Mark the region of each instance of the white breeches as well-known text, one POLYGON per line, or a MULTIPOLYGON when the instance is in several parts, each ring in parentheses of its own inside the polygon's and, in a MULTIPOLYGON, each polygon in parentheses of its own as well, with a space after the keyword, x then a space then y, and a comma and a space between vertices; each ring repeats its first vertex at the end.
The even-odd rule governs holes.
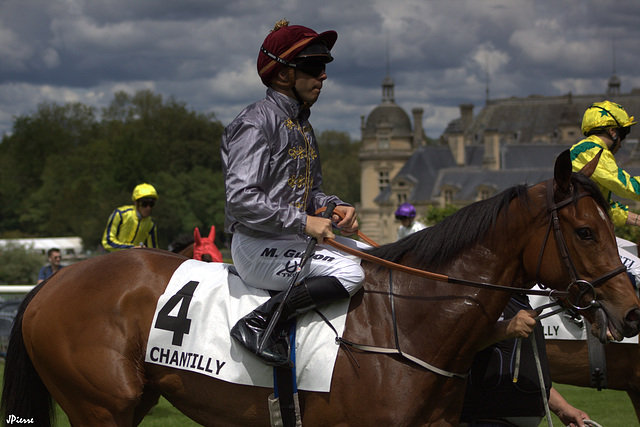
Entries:
MULTIPOLYGON (((286 290, 294 275, 309 241, 309 237, 301 235, 288 235, 265 239, 252 237, 239 233, 234 233, 231 250, 233 262, 240 276, 247 285, 258 288, 280 291, 286 290)), ((331 276, 336 277, 351 296, 359 289, 364 279, 364 272, 361 267, 358 259, 325 244, 316 246, 314 253, 303 268, 298 277, 298 282, 307 277, 331 276)), ((336 236, 336 240, 343 244, 363 250, 370 246, 352 239, 336 236)))

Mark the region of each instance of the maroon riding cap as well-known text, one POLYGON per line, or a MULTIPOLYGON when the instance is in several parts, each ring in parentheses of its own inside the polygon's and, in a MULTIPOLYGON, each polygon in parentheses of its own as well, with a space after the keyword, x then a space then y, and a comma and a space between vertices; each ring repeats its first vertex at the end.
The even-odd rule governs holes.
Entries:
POLYGON ((258 73, 262 81, 266 86, 270 86, 271 81, 279 69, 279 64, 287 65, 294 58, 306 47, 312 43, 317 42, 324 42, 328 50, 331 50, 337 39, 337 33, 331 30, 319 34, 307 27, 296 25, 289 26, 288 21, 284 20, 278 22, 275 27, 265 39, 258 56, 257 65, 258 73))

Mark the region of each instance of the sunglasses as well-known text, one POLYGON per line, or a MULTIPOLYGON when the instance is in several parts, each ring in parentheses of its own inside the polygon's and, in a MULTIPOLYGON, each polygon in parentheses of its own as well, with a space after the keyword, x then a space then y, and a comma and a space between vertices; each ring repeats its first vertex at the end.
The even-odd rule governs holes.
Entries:
POLYGON ((295 69, 303 72, 315 78, 319 78, 326 70, 326 62, 319 60, 307 60, 309 61, 304 61, 297 64, 296 65, 295 69))
POLYGON ((140 201, 140 206, 145 208, 148 207, 154 207, 155 203, 155 201, 151 200, 152 201, 148 201, 144 200, 146 201, 140 201))
POLYGON ((620 130, 620 139, 621 141, 624 140, 629 133, 630 132, 630 128, 629 127, 625 127, 623 128, 619 128, 620 130))

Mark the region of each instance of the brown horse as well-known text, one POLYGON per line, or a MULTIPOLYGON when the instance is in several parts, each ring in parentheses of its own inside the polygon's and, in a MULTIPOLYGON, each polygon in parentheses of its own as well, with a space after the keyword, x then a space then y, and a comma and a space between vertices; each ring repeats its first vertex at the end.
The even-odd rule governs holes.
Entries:
MULTIPOLYGON (((444 278, 438 281, 390 270, 368 261, 362 263, 367 276, 362 290, 352 297, 343 337, 352 342, 403 350, 401 355, 339 350, 329 393, 299 391, 303 425, 319 426, 339 425, 456 426, 465 388, 465 375, 482 340, 500 315, 510 297, 509 292, 456 284, 465 279, 526 289, 536 280, 554 289, 569 290, 574 304, 583 308, 582 313, 592 322, 594 335, 633 336, 640 331, 640 305, 620 260, 605 200, 591 181, 572 172, 568 152, 558 158, 553 179, 531 187, 519 186, 462 209, 437 225, 392 244, 372 250, 371 254, 419 269, 437 272, 444 278), (452 374, 440 375, 403 356, 408 354, 452 374), (447 280, 450 273, 457 281, 447 280)), ((156 304, 173 273, 186 258, 167 252, 141 249, 104 255, 69 266, 33 290, 22 303, 13 330, 7 356, 1 407, 5 416, 11 414, 44 426, 49 421, 51 397, 61 406, 74 426, 137 426, 160 394, 188 417, 204 425, 269 425, 267 399, 271 389, 231 384, 191 372, 145 363, 145 350, 156 304)))
MULTIPOLYGON (((582 387, 590 387, 590 371, 587 341, 571 340, 546 340, 545 344, 549 362, 551 377, 554 382, 582 387)), ((607 389, 626 391, 634 408, 640 422, 640 344, 627 343, 621 344, 605 344, 607 379, 607 389)))

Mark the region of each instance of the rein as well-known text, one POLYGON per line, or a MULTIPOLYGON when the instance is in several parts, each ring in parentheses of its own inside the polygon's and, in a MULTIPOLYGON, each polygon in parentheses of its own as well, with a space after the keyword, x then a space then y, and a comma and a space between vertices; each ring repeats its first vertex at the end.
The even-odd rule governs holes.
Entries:
MULTIPOLYGON (((539 286, 544 287, 540 282, 539 277, 543 254, 552 228, 553 230, 561 256, 567 267, 572 281, 565 292, 553 289, 543 290, 525 289, 455 278, 403 265, 380 258, 342 244, 332 239, 325 239, 326 243, 341 251, 387 268, 420 277, 442 282, 501 291, 531 295, 540 295, 552 298, 567 298, 570 294, 568 290, 574 285, 584 285, 588 286, 579 293, 577 302, 589 289, 593 290, 594 300, 596 297, 594 288, 626 270, 623 265, 600 277, 591 282, 577 278, 577 270, 569 253, 566 242, 560 228, 560 224, 557 211, 575 200, 572 196, 555 204, 553 200, 553 187, 554 181, 552 177, 545 183, 550 220, 548 229, 539 255, 536 273, 536 282, 539 286)), ((364 240, 369 244, 375 247, 381 246, 358 229, 357 236, 364 240)), ((568 301, 576 309, 585 309, 595 304, 595 300, 586 307, 580 307, 568 301)), ((590 195, 586 192, 579 192, 577 199, 590 195)), ((344 214, 336 209, 334 213, 344 219, 344 214)), ((327 208, 319 208, 315 214, 323 212, 327 208)))
POLYGON ((552 297, 566 297, 570 293, 563 291, 558 291, 553 289, 545 290, 539 290, 515 288, 506 286, 455 278, 448 276, 410 267, 383 259, 344 245, 332 239, 325 239, 326 243, 333 247, 342 251, 387 268, 416 276, 443 282, 481 288, 485 288, 498 291, 505 291, 509 292, 552 297))

